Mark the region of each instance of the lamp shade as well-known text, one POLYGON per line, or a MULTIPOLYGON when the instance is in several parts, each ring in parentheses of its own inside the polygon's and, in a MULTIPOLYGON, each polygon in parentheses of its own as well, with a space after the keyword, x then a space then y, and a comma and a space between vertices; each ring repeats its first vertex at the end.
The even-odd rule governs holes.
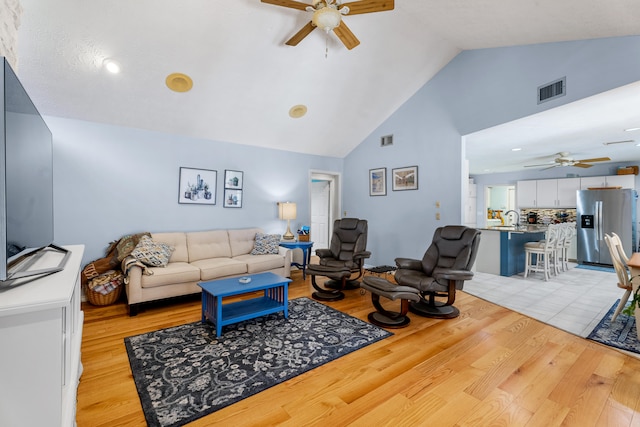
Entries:
POLYGON ((279 202, 278 205, 279 219, 286 220, 296 219, 297 211, 296 203, 288 202, 279 202))

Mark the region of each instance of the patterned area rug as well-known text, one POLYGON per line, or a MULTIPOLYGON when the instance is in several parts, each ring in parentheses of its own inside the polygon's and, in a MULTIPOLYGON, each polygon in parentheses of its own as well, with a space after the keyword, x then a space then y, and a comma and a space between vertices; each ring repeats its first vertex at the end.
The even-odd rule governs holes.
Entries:
POLYGON ((214 326, 197 322, 126 338, 125 343, 133 375, 146 419, 149 426, 181 426, 340 357, 392 335, 387 331, 307 298, 300 298, 289 301, 289 317, 285 319, 282 312, 224 327, 222 337, 216 339, 214 326))
POLYGON ((593 270, 598 271, 611 272, 615 273, 615 269, 612 267, 596 265, 584 264, 580 264, 575 267, 581 269, 593 270))
POLYGON ((587 338, 603 344, 635 353, 640 353, 640 342, 638 339, 636 328, 636 320, 634 316, 630 316, 620 313, 613 324, 611 318, 620 300, 618 300, 610 309, 607 314, 590 334, 587 338))

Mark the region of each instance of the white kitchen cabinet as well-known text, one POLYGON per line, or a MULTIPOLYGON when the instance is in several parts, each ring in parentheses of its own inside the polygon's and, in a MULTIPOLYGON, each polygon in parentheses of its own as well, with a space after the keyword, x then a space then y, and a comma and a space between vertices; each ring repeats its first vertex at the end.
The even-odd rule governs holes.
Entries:
POLYGON ((630 174, 628 175, 614 175, 606 177, 606 186, 611 187, 620 187, 624 189, 635 189, 635 175, 630 174))
POLYGON ((526 208, 537 207, 537 182, 534 180, 529 180, 527 181, 517 181, 516 192, 516 197, 518 208, 526 208))
POLYGON ((555 207, 557 204, 557 179, 547 179, 545 180, 537 180, 536 191, 536 200, 537 202, 536 207, 555 207))
MULTIPOLYGON (((65 247, 72 252, 63 271, 34 280, 22 279, 13 283, 5 282, 0 285, 0 340, 2 347, 0 354, 0 423, 3 427, 58 426, 68 427, 75 425, 77 388, 82 368, 80 357, 83 321, 83 313, 80 308, 81 293, 80 284, 80 266, 84 249, 82 245, 65 247)), ((56 265, 62 254, 58 252, 47 252, 32 268, 56 265)))
POLYGON ((557 202, 556 207, 565 208, 576 208, 577 204, 577 191, 580 190, 580 178, 567 178, 563 179, 557 179, 557 202))
POLYGON ((583 191, 590 188, 611 187, 617 187, 635 189, 635 175, 612 175, 610 176, 604 176, 584 177, 580 178, 580 186, 583 191))

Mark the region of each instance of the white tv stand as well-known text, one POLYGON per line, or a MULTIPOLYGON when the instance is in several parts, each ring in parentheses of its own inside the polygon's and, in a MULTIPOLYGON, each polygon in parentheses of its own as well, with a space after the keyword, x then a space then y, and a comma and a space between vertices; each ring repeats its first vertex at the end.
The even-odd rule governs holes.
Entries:
MULTIPOLYGON (((80 354, 84 314, 80 308, 81 294, 79 273, 84 249, 83 245, 65 246, 72 253, 63 271, 37 279, 26 278, 0 284, 0 424, 4 427, 23 426, 75 426, 77 388, 82 369, 80 354)), ((48 252, 35 264, 34 268, 55 264, 64 253, 48 252)))

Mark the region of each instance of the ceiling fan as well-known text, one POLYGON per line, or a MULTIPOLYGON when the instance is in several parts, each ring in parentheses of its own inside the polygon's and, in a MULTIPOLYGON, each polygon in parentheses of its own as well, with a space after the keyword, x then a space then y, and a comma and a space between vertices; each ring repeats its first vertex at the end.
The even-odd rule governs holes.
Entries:
POLYGON ((587 159, 576 160, 571 157, 569 157, 570 153, 566 152, 560 152, 555 155, 557 156, 552 163, 539 164, 533 165, 526 165, 523 167, 535 167, 548 166, 540 170, 544 170, 552 168, 557 167, 573 166, 583 168, 588 168, 594 166, 589 163, 597 162, 608 161, 612 160, 608 157, 604 157, 587 159))
POLYGON ((352 15, 392 10, 394 9, 394 0, 367 0, 353 1, 343 5, 341 0, 313 0, 311 5, 292 0, 260 0, 264 3, 306 11, 313 13, 312 20, 290 39, 285 44, 295 46, 314 30, 317 26, 327 33, 333 31, 346 47, 350 50, 361 43, 342 20, 342 15, 352 15))

